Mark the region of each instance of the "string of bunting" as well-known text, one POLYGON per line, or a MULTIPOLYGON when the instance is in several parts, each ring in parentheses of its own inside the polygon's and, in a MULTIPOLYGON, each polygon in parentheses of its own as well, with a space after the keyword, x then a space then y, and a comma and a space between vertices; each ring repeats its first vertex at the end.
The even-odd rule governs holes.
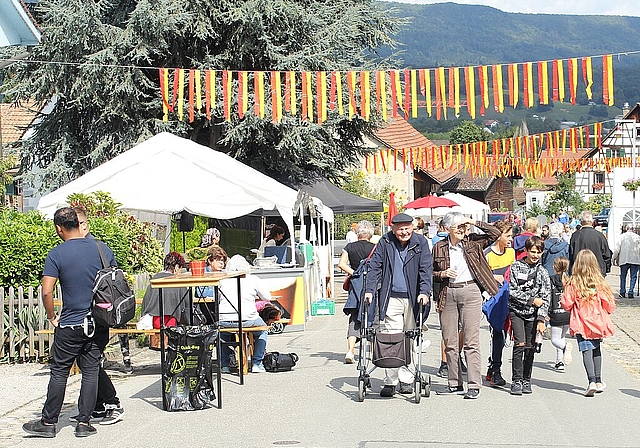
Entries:
POLYGON ((393 170, 405 170, 409 167, 427 172, 441 170, 470 172, 473 177, 488 177, 519 176, 539 178, 552 176, 562 173, 593 171, 604 171, 609 172, 616 167, 630 167, 634 164, 632 157, 595 158, 569 157, 567 153, 583 153, 592 148, 602 149, 602 122, 582 126, 531 135, 462 144, 392 149, 383 149, 368 156, 365 162, 365 168, 369 173, 389 172, 393 170))
POLYGON ((424 107, 428 115, 446 119, 450 109, 458 116, 463 105, 473 120, 477 116, 476 96, 479 96, 479 112, 483 117, 493 98, 493 108, 502 114, 507 106, 515 108, 521 103, 527 108, 535 107, 537 98, 539 104, 547 104, 551 101, 576 103, 580 77, 588 99, 593 100, 593 59, 602 59, 602 100, 605 105, 614 106, 613 54, 530 62, 460 67, 374 71, 258 71, 206 70, 175 68, 159 68, 159 80, 164 120, 168 121, 170 114, 177 114, 178 119, 193 122, 197 113, 205 115, 210 120, 214 109, 221 107, 225 120, 230 121, 233 113, 242 118, 251 111, 249 103, 253 102, 253 114, 263 119, 269 114, 273 123, 279 123, 285 113, 301 116, 304 121, 323 123, 330 112, 369 120, 372 114, 378 114, 384 121, 399 116, 417 118, 419 107, 424 107))

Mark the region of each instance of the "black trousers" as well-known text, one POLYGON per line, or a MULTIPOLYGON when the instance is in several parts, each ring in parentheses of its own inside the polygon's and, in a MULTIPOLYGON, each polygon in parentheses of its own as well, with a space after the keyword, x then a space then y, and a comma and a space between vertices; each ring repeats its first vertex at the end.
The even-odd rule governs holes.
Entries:
POLYGON ((534 317, 532 320, 527 320, 513 312, 510 312, 510 316, 514 340, 513 345, 512 370, 512 381, 525 379, 530 381, 531 377, 535 350, 534 347, 536 332, 536 321, 534 317))
MULTIPOLYGON (((105 411, 105 404, 116 405, 120 404, 114 385, 102 366, 99 366, 98 389, 97 398, 95 408, 96 411, 105 411)), ((94 338, 102 354, 109 340, 109 329, 104 327, 97 327, 94 338)))
POLYGON ((98 374, 101 351, 94 338, 87 338, 81 326, 63 328, 57 327, 54 332, 54 340, 52 350, 52 359, 50 367, 50 377, 46 399, 42 414, 43 420, 47 423, 57 423, 63 402, 70 369, 75 360, 82 371, 81 387, 78 405, 79 413, 78 422, 89 422, 96 403, 98 384, 98 374))

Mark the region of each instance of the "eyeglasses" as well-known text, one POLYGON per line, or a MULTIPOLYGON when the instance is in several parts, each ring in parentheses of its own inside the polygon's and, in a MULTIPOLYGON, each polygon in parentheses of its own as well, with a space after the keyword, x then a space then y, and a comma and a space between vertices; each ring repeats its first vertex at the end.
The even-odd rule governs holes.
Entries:
POLYGON ((467 228, 467 224, 461 224, 457 226, 451 226, 450 229, 455 230, 459 230, 465 231, 467 228))

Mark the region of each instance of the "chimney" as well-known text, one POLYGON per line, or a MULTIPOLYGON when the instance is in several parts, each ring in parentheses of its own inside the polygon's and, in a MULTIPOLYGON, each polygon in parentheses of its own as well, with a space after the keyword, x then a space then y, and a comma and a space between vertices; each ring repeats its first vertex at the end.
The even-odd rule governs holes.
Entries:
POLYGON ((622 112, 623 117, 624 117, 628 114, 630 110, 630 106, 628 102, 623 103, 622 112))

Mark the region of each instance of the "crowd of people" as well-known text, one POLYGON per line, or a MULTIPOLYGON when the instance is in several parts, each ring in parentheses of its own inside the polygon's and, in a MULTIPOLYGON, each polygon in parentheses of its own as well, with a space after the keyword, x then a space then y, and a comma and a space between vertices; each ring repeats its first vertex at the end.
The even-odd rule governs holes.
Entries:
MULTIPOLYGON (((583 211, 574 223, 564 211, 543 227, 536 218, 528 218, 520 225, 513 214, 494 225, 474 220, 456 212, 447 213, 439 223, 437 234, 431 239, 422 234, 419 224, 409 215, 401 213, 393 217, 390 231, 374 246, 368 239, 372 225, 364 220, 353 229, 359 239, 346 245, 338 266, 349 275, 368 258, 368 272, 362 290, 362 306, 375 301, 380 333, 400 333, 419 326, 417 310, 422 305, 429 306, 431 296, 439 317, 444 353, 439 373, 447 379, 447 388, 435 392, 440 395, 462 395, 467 399, 478 399, 482 385, 480 331, 483 302, 494 299, 505 287, 508 292, 508 316, 503 325, 490 325, 491 343, 486 381, 493 387, 508 386, 502 370, 502 358, 506 339, 513 338, 510 393, 515 396, 533 393, 533 361, 545 333, 549 335, 556 352, 555 370, 562 373, 571 359, 571 347, 566 338, 568 334, 575 337, 583 362, 587 378, 586 396, 591 397, 607 388, 602 379, 600 341, 614 332, 609 314, 615 309, 615 297, 605 278, 614 262, 631 275, 630 288, 621 277, 620 297, 631 297, 637 280, 640 252, 640 237, 627 228, 615 252, 610 250, 603 233, 594 229, 592 212, 583 211), (467 385, 465 390, 462 370, 466 370, 467 385)), ((386 369, 380 396, 413 393, 413 359, 400 369, 386 369)), ((360 326, 367 324, 359 321, 358 304, 348 304, 349 323, 346 363, 354 363, 354 348, 360 326)))

